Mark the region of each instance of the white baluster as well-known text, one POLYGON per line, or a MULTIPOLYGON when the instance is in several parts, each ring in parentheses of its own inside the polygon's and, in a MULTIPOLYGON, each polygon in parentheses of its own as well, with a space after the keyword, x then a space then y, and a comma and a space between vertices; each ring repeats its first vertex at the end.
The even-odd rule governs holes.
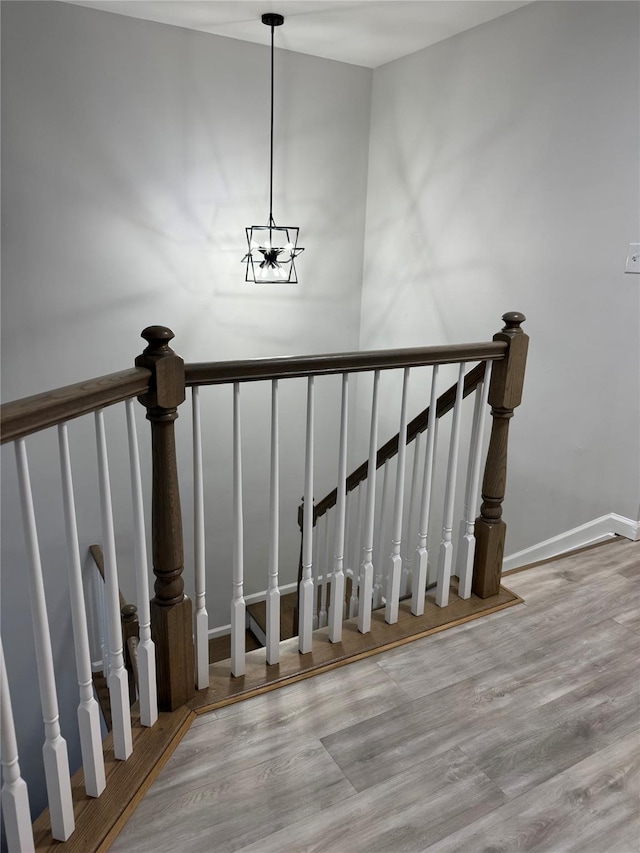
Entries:
POLYGON ((105 585, 104 580, 98 571, 97 583, 98 591, 98 608, 100 616, 101 649, 102 651, 102 672, 105 680, 107 682, 110 668, 109 661, 109 649, 107 631, 107 611, 105 599, 105 585))
POLYGON ((8 853, 34 853, 34 844, 27 786, 21 775, 11 700, 3 650, 0 641, 0 715, 1 721, 0 736, 3 782, 1 796, 2 810, 7 842, 8 853))
POLYGON ((152 727, 158 719, 155 645, 151 638, 149 575, 139 454, 133 400, 128 399, 126 405, 134 531, 134 550, 137 602, 139 625, 139 641, 137 645, 138 685, 139 695, 140 721, 143 726, 152 727))
POLYGON ((465 362, 460 364, 450 441, 443 519, 443 529, 438 561, 436 597, 436 604, 441 607, 447 606, 449 598, 449 589, 451 573, 453 545, 452 540, 453 519, 459 445, 462 403, 463 397, 465 362))
POLYGON ((39 547, 26 450, 24 440, 17 440, 15 446, 19 488, 27 553, 30 599, 40 695, 45 733, 43 755, 45 778, 50 814, 52 837, 57 840, 66 841, 75 828, 68 759, 67 744, 60 732, 58 707, 52 653, 39 547))
POLYGON ((299 596, 300 605, 299 620, 299 651, 304 654, 312 650, 313 617, 315 609, 315 593, 312 575, 313 561, 313 525, 314 507, 313 484, 314 430, 314 376, 308 377, 307 394, 305 467, 305 484, 303 518, 302 574, 299 596))
POLYGON ((319 586, 320 602, 318 620, 318 627, 321 628, 327 626, 327 587, 329 575, 329 534, 330 524, 329 511, 323 517, 324 524, 323 537, 323 548, 322 561, 320 562, 321 570, 321 581, 319 586))
POLYGON ((480 475, 481 456, 488 395, 492 366, 492 362, 488 360, 485 364, 485 376, 482 385, 476 389, 473 425, 470 445, 465 498, 464 516, 461 522, 460 541, 456 562, 459 581, 458 596, 466 600, 471 594, 473 567, 476 540, 474 535, 480 475))
POLYGON ((413 581, 413 563, 414 551, 411 546, 414 516, 417 499, 419 472, 418 473, 422 434, 418 433, 413 443, 414 449, 409 507, 405 523, 405 540, 406 558, 403 566, 401 586, 401 595, 405 596, 411 593, 413 581))
POLYGON ((317 519, 315 527, 315 532, 313 548, 312 576, 315 594, 314 595, 313 620, 313 631, 319 627, 318 598, 318 592, 320 588, 320 568, 324 563, 327 540, 326 534, 327 524, 327 513, 317 519))
MULTIPOLYGON (((355 514, 355 534, 353 538, 352 575, 352 589, 350 598, 348 615, 350 619, 355 617, 358 613, 359 601, 359 573, 364 501, 363 498, 364 490, 362 484, 359 484, 357 488, 357 498, 355 514)), ((353 490, 349 495, 352 502, 354 498, 353 490)))
POLYGON ((387 595, 385 609, 385 621, 390 624, 396 623, 398 618, 400 585, 402 567, 401 548, 403 509, 405 481, 407 422, 408 389, 410 369, 405 367, 404 373, 399 436, 394 507, 392 542, 393 549, 390 559, 387 583, 387 595))
POLYGON ((342 633, 342 622, 345 578, 343 569, 344 563, 346 512, 347 449, 348 411, 348 374, 344 373, 342 380, 341 420, 337 491, 336 516, 334 534, 334 548, 333 573, 331 577, 331 597, 329 617, 329 638, 331 642, 340 642, 342 633))
POLYGON ((106 785, 100 721, 100 709, 94 696, 89 641, 82 575, 68 437, 66 424, 59 424, 58 432, 68 564, 68 571, 75 655, 80 701, 77 712, 86 795, 93 797, 99 797, 106 785))
POLYGON ((385 563, 383 551, 385 544, 385 533, 387 525, 387 518, 389 491, 389 474, 391 466, 390 460, 383 464, 383 481, 378 522, 376 526, 377 534, 376 538, 377 540, 374 553, 376 562, 376 568, 372 596, 372 605, 373 609, 377 609, 381 607, 383 603, 384 584, 383 583, 383 571, 385 563))
POLYGON ((109 651, 109 667, 108 682, 112 719, 114 754, 117 759, 126 760, 132 752, 132 740, 128 685, 128 675, 124 664, 115 540, 108 461, 103 411, 96 411, 95 418, 99 483, 103 541, 105 579, 106 629, 109 651))
POLYGON ((355 499, 354 491, 346 493, 345 502, 345 533, 344 554, 343 571, 345 578, 345 595, 343 601, 343 621, 349 618, 349 601, 346 597, 346 585, 349 578, 353 581, 354 576, 353 567, 351 560, 353 545, 352 519, 355 499))
POLYGON ((413 585, 411 611, 415 615, 422 615, 424 612, 428 565, 427 537, 434 468, 434 464, 437 430, 437 387, 438 365, 433 366, 427 433, 422 489, 416 558, 417 567, 413 585))
POLYGON ((370 631, 371 621, 372 599, 374 567, 372 562, 375 516, 376 460, 377 454, 379 396, 379 386, 380 370, 375 370, 374 377, 371 418, 366 503, 364 525, 362 557, 362 563, 360 569, 358 613, 358 629, 362 634, 370 631))
POLYGON ((244 560, 243 553, 243 509, 240 408, 240 383, 235 382, 233 388, 233 491, 234 525, 233 578, 233 596, 231 604, 231 674, 236 677, 245 675, 246 620, 246 606, 243 589, 244 560))
POLYGON ((278 380, 272 380, 271 428, 270 492, 270 536, 268 574, 268 586, 266 598, 266 659, 268 664, 276 664, 279 660, 280 638, 280 593, 278 585, 279 563, 279 418, 278 395, 278 380))
POLYGON ((193 386, 192 391, 193 464, 194 522, 195 612, 194 618, 195 632, 196 670, 197 687, 200 691, 209 687, 209 656, 208 613, 206 607, 205 537, 203 464, 199 387, 193 386))

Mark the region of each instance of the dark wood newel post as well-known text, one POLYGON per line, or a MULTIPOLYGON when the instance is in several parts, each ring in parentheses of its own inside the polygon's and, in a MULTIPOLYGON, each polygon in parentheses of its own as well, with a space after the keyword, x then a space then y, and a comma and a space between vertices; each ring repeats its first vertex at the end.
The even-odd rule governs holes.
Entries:
POLYGON ((136 366, 148 368, 152 373, 149 393, 137 398, 146 408, 152 434, 152 546, 155 595, 151 602, 151 631, 156 650, 159 709, 175 710, 195 695, 195 685, 192 603, 184 593, 183 570, 184 565, 182 523, 175 444, 174 422, 178 416, 177 408, 185 399, 185 382, 184 361, 168 346, 175 334, 164 326, 150 326, 141 333, 149 345, 135 361, 136 366))
POLYGON ((526 318, 520 312, 510 312, 503 315, 504 328, 493 337, 493 341, 503 341, 509 344, 505 359, 494 362, 490 384, 488 401, 492 408, 492 427, 482 487, 482 501, 480 514, 475 523, 476 546, 474 560, 473 593, 484 599, 498 593, 501 579, 506 528, 506 524, 502 518, 502 503, 505 496, 509 424, 515 408, 520 406, 529 339, 520 327, 526 318))

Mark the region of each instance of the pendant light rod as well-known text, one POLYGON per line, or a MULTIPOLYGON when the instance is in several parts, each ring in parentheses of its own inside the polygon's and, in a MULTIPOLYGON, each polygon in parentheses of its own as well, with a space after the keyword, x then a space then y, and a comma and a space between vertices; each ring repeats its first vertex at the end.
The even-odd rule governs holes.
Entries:
POLYGON ((276 26, 281 26, 284 22, 284 17, 277 13, 266 13, 262 15, 262 23, 271 27, 271 57, 270 110, 270 176, 269 199, 269 215, 270 237, 271 235, 271 227, 273 223, 273 151, 274 147, 273 143, 274 137, 274 30, 276 26))

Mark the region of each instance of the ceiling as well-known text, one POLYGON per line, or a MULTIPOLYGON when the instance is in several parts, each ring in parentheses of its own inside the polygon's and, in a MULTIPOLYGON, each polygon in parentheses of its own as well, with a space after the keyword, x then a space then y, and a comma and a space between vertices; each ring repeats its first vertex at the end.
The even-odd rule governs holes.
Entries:
POLYGON ((276 30, 275 43, 277 47, 324 58, 374 68, 438 42, 526 5, 532 0, 387 0, 249 0, 66 0, 75 4, 161 23, 261 44, 270 44, 270 28, 262 24, 260 19, 263 12, 278 12, 286 17, 284 26, 276 30))

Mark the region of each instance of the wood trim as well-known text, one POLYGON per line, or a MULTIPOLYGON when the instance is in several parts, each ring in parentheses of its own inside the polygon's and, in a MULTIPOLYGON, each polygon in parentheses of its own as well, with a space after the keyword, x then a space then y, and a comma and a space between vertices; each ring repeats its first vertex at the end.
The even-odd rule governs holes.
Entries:
POLYGON ((508 345, 500 340, 467 344, 328 354, 309 356, 266 358, 221 362, 195 363, 185 365, 187 386, 220 384, 238 382, 358 372, 385 369, 412 367, 473 361, 499 360, 505 357, 508 345))
POLYGON ((74 832, 66 843, 51 840, 48 808, 34 822, 35 853, 89 853, 107 850, 133 810, 142 798, 191 725, 196 715, 185 706, 173 712, 160 712, 158 722, 150 729, 140 726, 137 706, 132 711, 133 755, 125 762, 114 758, 111 734, 105 739, 104 746, 107 787, 98 800, 85 795, 83 771, 79 770, 72 778, 72 792, 76 825, 74 832))
MULTIPOLYGON (((486 361, 483 361, 466 374, 464 381, 463 399, 473 392, 484 378, 486 361)), ((419 434, 428 428, 429 406, 410 421, 407 427, 407 443, 412 442, 419 434)), ((399 439, 399 432, 390 439, 377 451, 376 468, 380 468, 398 453, 399 439)), ((456 382, 437 399, 436 418, 442 417, 454 408, 457 384, 456 382)), ((368 460, 365 461, 347 477, 347 492, 351 491, 367 478, 368 470, 368 460)), ((336 504, 337 498, 337 489, 335 489, 316 504, 314 511, 314 522, 336 504)))
POLYGON ((2 443, 23 438, 38 431, 89 413, 124 400, 147 392, 151 375, 149 370, 142 368, 132 368, 123 371, 63 387, 44 393, 3 404, 0 409, 0 427, 2 443))
POLYGON ((249 698, 400 646, 523 602, 520 596, 501 586, 498 595, 483 600, 475 596, 465 600, 456 598, 457 585, 454 579, 451 590, 451 602, 448 608, 438 608, 431 594, 427 595, 425 614, 418 618, 410 613, 410 598, 400 603, 399 622, 389 626, 384 620, 384 610, 375 611, 372 615, 371 632, 361 635, 357 629, 357 618, 343 623, 343 637, 340 643, 333 644, 328 641, 328 627, 314 631, 314 647, 312 652, 303 655, 298 652, 298 637, 280 642, 280 662, 272 666, 266 665, 265 648, 246 654, 246 674, 235 679, 229 676, 229 660, 210 665, 210 686, 208 690, 198 691, 189 704, 197 715, 249 698))
MULTIPOLYGON (((89 545, 89 551, 92 557, 96 567, 103 581, 105 581, 105 576, 104 557, 102 549, 99 544, 89 545)), ((119 589, 119 602, 121 610, 127 604, 126 599, 119 589)))

